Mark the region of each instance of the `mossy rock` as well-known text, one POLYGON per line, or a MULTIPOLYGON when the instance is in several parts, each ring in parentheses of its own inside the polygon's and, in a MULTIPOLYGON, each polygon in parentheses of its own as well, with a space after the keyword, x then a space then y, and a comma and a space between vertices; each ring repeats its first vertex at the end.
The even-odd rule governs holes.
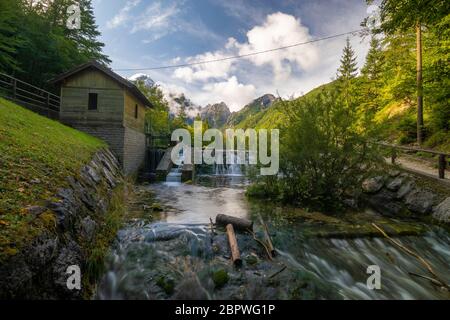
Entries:
POLYGON ((223 269, 219 269, 213 273, 212 278, 214 282, 215 286, 217 289, 221 288, 228 283, 229 279, 228 273, 223 269))
POLYGON ((161 204, 157 203, 153 203, 150 207, 152 211, 156 211, 159 212, 164 211, 164 209, 161 204))
POLYGON ((246 264, 251 265, 256 265, 258 262, 258 258, 254 255, 248 255, 245 259, 246 264))
POLYGON ((174 291, 175 283, 175 282, 172 278, 165 276, 161 276, 157 278, 156 283, 167 295, 172 295, 174 291))

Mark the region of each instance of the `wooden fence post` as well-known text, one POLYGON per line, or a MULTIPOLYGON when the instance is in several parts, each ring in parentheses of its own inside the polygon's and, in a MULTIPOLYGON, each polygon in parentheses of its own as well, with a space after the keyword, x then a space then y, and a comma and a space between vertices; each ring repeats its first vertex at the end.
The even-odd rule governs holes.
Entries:
POLYGON ((439 154, 439 177, 440 179, 444 179, 445 177, 446 162, 446 158, 444 154, 439 154))
POLYGON ((397 152, 395 147, 392 148, 391 157, 391 162, 394 166, 395 165, 395 161, 397 156, 397 152))

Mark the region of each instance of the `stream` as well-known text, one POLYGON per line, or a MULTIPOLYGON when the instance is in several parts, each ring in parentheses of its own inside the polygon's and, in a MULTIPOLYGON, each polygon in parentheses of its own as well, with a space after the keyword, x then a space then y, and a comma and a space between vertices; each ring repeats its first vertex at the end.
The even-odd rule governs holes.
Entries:
MULTIPOLYGON (((281 207, 273 204, 250 201, 245 197, 245 179, 238 175, 222 176, 207 175, 199 177, 194 185, 172 181, 136 186, 143 195, 149 194, 163 207, 158 212, 152 211, 151 219, 134 218, 120 231, 105 262, 106 271, 97 288, 96 299, 450 299, 449 293, 426 280, 408 273, 430 276, 417 259, 408 255, 382 237, 329 237, 317 235, 330 228, 323 222, 299 217, 294 214, 298 209, 281 207), (250 219, 255 222, 254 229, 257 237, 262 238, 262 228, 259 221, 264 220, 269 227, 277 253, 272 262, 263 249, 249 234, 236 234, 244 265, 237 270, 231 263, 226 233, 219 229, 212 233, 210 223, 219 213, 250 219), (381 289, 370 290, 365 283, 369 275, 366 268, 371 265, 379 265, 381 273, 381 289)), ((448 232, 438 227, 424 225, 425 231, 421 236, 403 236, 396 239, 428 261, 443 280, 449 283, 450 239, 448 232)), ((378 213, 363 212, 358 215, 359 219, 379 219, 378 213)))

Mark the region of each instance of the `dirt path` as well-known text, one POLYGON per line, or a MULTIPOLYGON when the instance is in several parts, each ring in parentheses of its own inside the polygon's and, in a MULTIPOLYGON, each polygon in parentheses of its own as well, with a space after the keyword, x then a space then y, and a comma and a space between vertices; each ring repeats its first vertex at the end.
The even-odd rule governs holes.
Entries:
MULTIPOLYGON (((396 164, 397 164, 404 168, 433 176, 437 178, 438 176, 438 168, 433 166, 428 160, 418 158, 406 155, 403 155, 396 158, 396 164)), ((450 181, 450 170, 446 169, 445 174, 445 180, 450 181)), ((390 163, 391 159, 386 157, 386 161, 390 163)))

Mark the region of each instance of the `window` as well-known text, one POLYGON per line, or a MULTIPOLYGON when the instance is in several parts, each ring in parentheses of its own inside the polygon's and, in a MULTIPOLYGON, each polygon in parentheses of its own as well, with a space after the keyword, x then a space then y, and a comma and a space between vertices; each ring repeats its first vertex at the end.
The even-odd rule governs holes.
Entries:
POLYGON ((137 120, 138 116, 138 106, 136 103, 135 108, 134 116, 137 120))
POLYGON ((96 93, 89 93, 88 110, 97 110, 98 104, 98 94, 96 93))

